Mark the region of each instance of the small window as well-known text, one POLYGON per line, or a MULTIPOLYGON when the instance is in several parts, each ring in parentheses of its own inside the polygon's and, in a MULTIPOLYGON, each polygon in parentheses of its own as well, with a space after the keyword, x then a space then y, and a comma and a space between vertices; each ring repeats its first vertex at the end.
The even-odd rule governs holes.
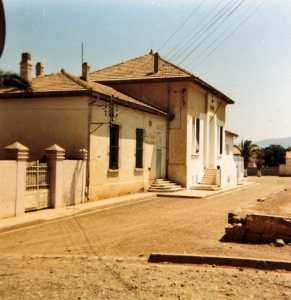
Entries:
POLYGON ((200 139, 200 120, 198 117, 196 120, 196 153, 199 153, 200 139))
POLYGON ((136 129, 136 168, 143 168, 143 147, 144 133, 144 129, 136 129))
POLYGON ((110 147, 109 164, 109 168, 114 170, 119 168, 119 126, 117 125, 111 125, 110 128, 110 147))
POLYGON ((200 151, 200 119, 198 118, 195 119, 193 116, 192 131, 192 154, 198 154, 200 151))
POLYGON ((219 126, 219 154, 222 155, 223 153, 223 141, 224 143, 223 138, 223 127, 221 126, 219 126))

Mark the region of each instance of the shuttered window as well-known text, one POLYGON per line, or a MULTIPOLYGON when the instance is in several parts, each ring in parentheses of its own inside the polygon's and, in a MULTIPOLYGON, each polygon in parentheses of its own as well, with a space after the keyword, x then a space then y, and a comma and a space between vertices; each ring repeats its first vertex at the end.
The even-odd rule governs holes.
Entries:
POLYGON ((196 118, 196 153, 199 153, 200 139, 200 119, 198 118, 196 118))
POLYGON ((223 127, 221 126, 219 126, 219 154, 222 155, 223 153, 223 141, 224 143, 223 138, 223 127))
POLYGON ((111 125, 110 128, 110 147, 109 164, 109 168, 112 169, 118 169, 119 167, 119 125, 111 125))
POLYGON ((136 168, 143 168, 143 147, 144 133, 144 129, 136 129, 136 168))

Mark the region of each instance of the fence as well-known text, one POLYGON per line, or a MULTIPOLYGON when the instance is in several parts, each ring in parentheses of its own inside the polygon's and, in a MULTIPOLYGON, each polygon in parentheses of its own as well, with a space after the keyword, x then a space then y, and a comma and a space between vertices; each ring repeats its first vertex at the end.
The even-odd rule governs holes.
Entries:
POLYGON ((42 209, 50 207, 54 208, 77 204, 85 202, 87 155, 87 151, 83 149, 77 154, 75 160, 65 160, 65 150, 58 146, 54 145, 46 149, 46 154, 48 158, 48 163, 41 163, 38 161, 28 162, 29 154, 29 149, 21 144, 17 142, 5 148, 7 156, 7 160, 0 160, 0 219, 10 217, 23 215, 26 211, 42 209))
POLYGON ((39 163, 39 161, 32 162, 28 162, 26 170, 26 181, 25 204, 25 211, 29 211, 42 209, 50 207, 49 186, 49 172, 47 163, 39 163))

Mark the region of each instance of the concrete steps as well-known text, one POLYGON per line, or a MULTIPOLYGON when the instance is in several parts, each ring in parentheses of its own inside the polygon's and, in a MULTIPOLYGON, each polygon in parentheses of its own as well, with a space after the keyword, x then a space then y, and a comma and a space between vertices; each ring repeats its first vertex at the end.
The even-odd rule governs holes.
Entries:
POLYGON ((198 190, 211 191, 215 191, 220 190, 220 188, 216 183, 217 169, 213 168, 207 168, 205 171, 204 175, 200 183, 192 187, 192 189, 198 190))
POLYGON ((148 191, 151 192, 175 192, 183 190, 183 188, 179 185, 173 182, 167 181, 169 180, 160 179, 156 179, 149 188, 148 191))
POLYGON ((204 185, 215 185, 216 183, 216 176, 217 170, 215 169, 209 168, 205 170, 205 173, 201 181, 201 184, 204 185))

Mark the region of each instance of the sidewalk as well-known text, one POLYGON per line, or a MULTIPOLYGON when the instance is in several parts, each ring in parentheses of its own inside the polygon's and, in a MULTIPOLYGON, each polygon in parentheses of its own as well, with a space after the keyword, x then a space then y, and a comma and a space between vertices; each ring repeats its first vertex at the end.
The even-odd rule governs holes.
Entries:
POLYGON ((229 187, 221 189, 216 191, 198 190, 184 190, 176 192, 168 193, 157 193, 158 198, 159 197, 166 197, 185 198, 195 198, 199 199, 203 198, 207 198, 221 194, 229 192, 234 191, 248 187, 250 185, 255 184, 252 182, 247 182, 247 181, 242 184, 235 187, 229 187))
POLYGON ((73 215, 78 214, 78 215, 92 212, 99 209, 103 209, 115 207, 150 199, 156 196, 156 193, 144 192, 142 193, 138 193, 132 194, 101 200, 94 201, 81 204, 74 206, 69 206, 61 208, 53 209, 47 209, 26 213, 20 217, 13 217, 0 220, 0 233, 19 229, 20 228, 31 226, 58 219, 72 216, 73 215))

